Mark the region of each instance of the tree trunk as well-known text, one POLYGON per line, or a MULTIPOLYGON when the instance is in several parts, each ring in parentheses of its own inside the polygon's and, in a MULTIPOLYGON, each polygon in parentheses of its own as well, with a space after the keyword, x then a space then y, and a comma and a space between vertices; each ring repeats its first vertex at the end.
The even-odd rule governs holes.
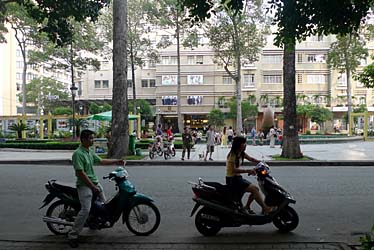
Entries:
POLYGON ((242 102, 241 93, 241 72, 240 55, 237 55, 236 61, 237 59, 236 85, 236 96, 237 108, 236 127, 237 135, 240 135, 242 130, 243 130, 242 123, 242 115, 241 100, 242 102))
POLYGON ((108 158, 121 158, 128 153, 129 132, 128 115, 127 77, 127 0, 114 0, 113 3, 113 75, 112 120, 112 128, 111 126, 112 133, 110 139, 111 146, 108 153, 108 158))
POLYGON ((181 74, 180 55, 180 36, 179 17, 179 6, 177 6, 176 26, 176 30, 177 48, 177 106, 178 126, 178 131, 181 132, 183 131, 183 118, 181 112, 181 74))
POLYGON ((295 41, 289 43, 284 45, 283 73, 284 82, 283 86, 284 96, 284 124, 283 141, 282 152, 281 156, 287 158, 302 158, 298 136, 296 104, 295 79, 295 41))
POLYGON ((133 45, 131 41, 130 48, 130 54, 132 78, 133 100, 133 114, 136 115, 137 113, 137 106, 136 97, 135 80, 135 63, 134 56, 133 45))

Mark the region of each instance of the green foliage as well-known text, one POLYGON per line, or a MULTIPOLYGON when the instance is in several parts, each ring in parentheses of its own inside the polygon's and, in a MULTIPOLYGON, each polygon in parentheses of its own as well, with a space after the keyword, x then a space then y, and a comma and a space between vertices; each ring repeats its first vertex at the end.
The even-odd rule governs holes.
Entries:
MULTIPOLYGON (((137 107, 139 107, 138 112, 141 116, 141 119, 144 119, 146 122, 147 123, 154 120, 154 115, 155 117, 154 111, 153 113, 152 108, 148 101, 143 99, 138 99, 136 102, 137 107)), ((130 100, 128 103, 128 108, 129 110, 133 110, 133 106, 134 104, 133 100, 130 100)))
POLYGON ((311 131, 310 130, 306 130, 306 134, 305 132, 306 135, 311 135, 311 131))
POLYGON ((361 247, 362 250, 373 250, 374 248, 374 224, 371 228, 370 232, 365 234, 365 236, 360 237, 361 247))
POLYGON ((91 102, 89 106, 89 110, 90 114, 97 114, 101 112, 101 110, 100 106, 95 103, 96 102, 91 102))
MULTIPOLYGON (((42 78, 37 78, 30 81, 26 86, 26 103, 30 103, 39 108, 38 114, 40 114, 42 109, 45 114, 55 109, 58 104, 57 100, 63 101, 68 99, 69 95, 68 91, 64 86, 64 84, 55 80, 51 78, 44 77, 42 78)), ((24 101, 23 100, 21 92, 18 96, 20 102, 24 101)))
POLYGON ((364 47, 366 43, 356 34, 349 34, 344 36, 338 35, 337 37, 337 41, 331 44, 330 49, 328 53, 327 64, 333 68, 337 69, 341 72, 345 72, 347 70, 354 73, 356 69, 360 64, 361 59, 365 59, 368 55, 368 49, 364 47))
POLYGON ((208 120, 209 120, 209 124, 212 124, 217 127, 221 127, 224 126, 224 113, 219 109, 212 109, 207 116, 208 120))
POLYGON ((19 143, 0 143, 0 148, 13 148, 32 149, 53 150, 74 150, 78 148, 80 144, 79 142, 48 142, 34 143, 23 142, 19 143))
POLYGON ((56 108, 52 111, 53 116, 54 115, 72 115, 72 108, 70 107, 58 107, 56 108))
POLYGON ((362 72, 354 76, 354 79, 362 83, 367 88, 374 88, 374 63, 372 63, 363 68, 362 72))
MULTIPOLYGON (((256 117, 258 113, 258 107, 255 105, 253 105, 244 100, 244 101, 241 102, 242 110, 242 118, 245 119, 251 117, 256 117)), ((227 113, 227 118, 234 119, 236 119, 237 114, 237 110, 236 99, 235 97, 228 101, 227 104, 231 112, 227 113)))
POLYGON ((14 131, 17 133, 17 137, 18 139, 22 138, 22 132, 27 130, 29 129, 26 124, 25 124, 21 122, 17 123, 13 123, 13 124, 9 126, 9 130, 14 131))
POLYGON ((312 122, 316 122, 317 124, 321 125, 326 121, 332 119, 332 113, 330 110, 320 106, 311 104, 306 104, 308 105, 297 105, 297 113, 298 115, 302 115, 310 118, 312 122))
POLYGON ((110 110, 112 110, 112 106, 110 104, 106 103, 104 103, 104 104, 101 108, 100 112, 112 111, 110 110))

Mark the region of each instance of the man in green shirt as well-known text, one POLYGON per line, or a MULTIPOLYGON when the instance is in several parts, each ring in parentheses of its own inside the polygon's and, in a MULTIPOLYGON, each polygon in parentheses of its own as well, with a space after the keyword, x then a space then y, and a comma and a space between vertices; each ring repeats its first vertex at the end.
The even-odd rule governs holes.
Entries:
POLYGON ((93 168, 93 164, 109 165, 113 164, 120 165, 124 165, 124 160, 120 159, 102 159, 90 148, 93 144, 94 140, 94 132, 89 130, 83 130, 80 135, 81 146, 73 153, 72 159, 75 172, 77 178, 76 184, 81 207, 81 208, 75 220, 72 230, 68 233, 69 245, 74 248, 78 248, 78 237, 89 215, 93 196, 97 196, 101 202, 105 202, 105 196, 101 185, 98 180, 93 168))

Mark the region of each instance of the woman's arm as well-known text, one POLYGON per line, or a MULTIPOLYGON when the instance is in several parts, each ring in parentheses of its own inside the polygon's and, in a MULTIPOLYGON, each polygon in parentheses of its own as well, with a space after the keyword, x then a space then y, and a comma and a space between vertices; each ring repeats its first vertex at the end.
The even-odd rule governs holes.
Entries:
POLYGON ((249 161, 253 162, 254 164, 258 164, 260 161, 252 157, 245 153, 244 154, 244 158, 249 161))
POLYGON ((232 159, 228 159, 228 168, 230 168, 230 172, 237 174, 241 174, 245 173, 253 175, 256 173, 254 169, 243 169, 239 167, 237 169, 235 166, 235 161, 232 159))

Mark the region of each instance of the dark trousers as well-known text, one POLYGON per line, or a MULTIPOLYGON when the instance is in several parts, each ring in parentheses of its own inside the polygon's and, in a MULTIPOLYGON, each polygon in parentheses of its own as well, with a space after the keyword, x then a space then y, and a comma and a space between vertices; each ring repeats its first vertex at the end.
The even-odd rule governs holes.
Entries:
POLYGON ((185 156, 185 152, 187 151, 187 157, 189 160, 190 156, 190 152, 191 146, 190 144, 183 144, 182 158, 186 157, 185 156))

